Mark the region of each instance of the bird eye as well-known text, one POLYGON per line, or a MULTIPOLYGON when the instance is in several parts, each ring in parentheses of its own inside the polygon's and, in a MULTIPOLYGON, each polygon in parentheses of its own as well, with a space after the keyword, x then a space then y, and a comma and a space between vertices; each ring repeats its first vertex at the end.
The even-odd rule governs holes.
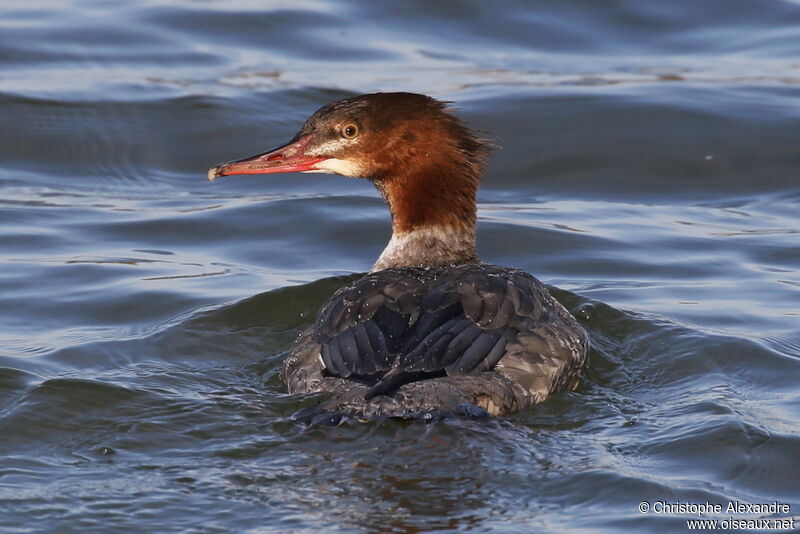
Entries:
POLYGON ((355 138, 358 134, 358 127, 354 124, 346 124, 341 130, 341 136, 347 139, 351 139, 355 138))

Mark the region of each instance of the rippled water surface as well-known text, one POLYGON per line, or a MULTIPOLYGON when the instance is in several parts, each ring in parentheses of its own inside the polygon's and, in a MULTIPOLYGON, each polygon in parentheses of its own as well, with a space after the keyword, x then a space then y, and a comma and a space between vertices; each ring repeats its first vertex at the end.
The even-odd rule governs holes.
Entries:
POLYGON ((640 513, 640 502, 785 503, 800 515, 800 3, 777 0, 486 2, 171 1, 115 2, 73 0, 0 3, 0 532, 75 532, 684 532, 689 514, 640 513), (377 90, 410 90, 457 102, 462 117, 494 137, 498 145, 479 196, 479 254, 490 262, 524 268, 551 285, 555 296, 580 317, 592 337, 591 367, 584 387, 512 416, 487 421, 377 422, 305 427, 292 421, 292 414, 315 400, 288 396, 277 372, 286 350, 330 293, 372 265, 390 234, 388 213, 369 183, 330 175, 285 175, 204 181, 208 166, 278 145, 289 138, 312 111, 331 100, 377 90))

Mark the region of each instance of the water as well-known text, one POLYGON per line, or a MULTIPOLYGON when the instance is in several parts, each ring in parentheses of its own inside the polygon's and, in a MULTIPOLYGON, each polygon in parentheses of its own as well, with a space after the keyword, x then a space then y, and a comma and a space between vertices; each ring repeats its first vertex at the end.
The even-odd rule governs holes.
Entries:
POLYGON ((71 0, 0 4, 0 532, 55 532, 684 532, 691 513, 639 513, 639 502, 786 503, 800 517, 800 246, 800 3, 776 0, 545 2, 361 2, 157 1, 130 3, 71 0), (493 135, 498 146, 479 197, 479 254, 490 262, 524 268, 554 287, 554 295, 579 316, 592 337, 591 369, 582 391, 557 395, 535 409, 487 422, 460 421, 359 423, 309 428, 293 423, 290 415, 314 400, 287 396, 277 374, 284 352, 330 293, 373 263, 389 236, 388 213, 368 182, 323 175, 285 175, 204 181, 212 164, 271 148, 287 140, 313 110, 334 99, 377 90, 413 90, 456 102, 464 119, 493 135))

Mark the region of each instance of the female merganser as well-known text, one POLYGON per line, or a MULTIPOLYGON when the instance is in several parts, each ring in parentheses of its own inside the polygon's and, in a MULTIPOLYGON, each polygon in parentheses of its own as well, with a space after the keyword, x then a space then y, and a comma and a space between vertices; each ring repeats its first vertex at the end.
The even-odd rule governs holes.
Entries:
POLYGON ((446 104, 424 95, 408 93, 376 93, 336 101, 317 110, 288 144, 269 152, 216 166, 207 173, 210 181, 225 175, 300 172, 330 173, 369 179, 387 201, 392 219, 393 236, 368 275, 337 291, 320 310, 312 326, 300 335, 284 363, 283 374, 291 394, 327 392, 334 394, 319 406, 320 410, 361 416, 428 417, 434 414, 503 414, 539 403, 555 391, 576 387, 586 362, 588 339, 586 332, 560 303, 553 299, 543 284, 524 271, 482 263, 475 254, 476 192, 490 148, 447 109, 446 104))

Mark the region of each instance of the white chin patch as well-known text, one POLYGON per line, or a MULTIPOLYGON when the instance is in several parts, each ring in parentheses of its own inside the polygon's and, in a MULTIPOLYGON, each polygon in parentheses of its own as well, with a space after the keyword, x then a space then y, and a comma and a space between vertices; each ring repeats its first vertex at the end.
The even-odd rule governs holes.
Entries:
POLYGON ((334 158, 329 158, 316 164, 314 170, 304 172, 329 173, 352 177, 359 177, 363 176, 360 166, 350 161, 334 158))

